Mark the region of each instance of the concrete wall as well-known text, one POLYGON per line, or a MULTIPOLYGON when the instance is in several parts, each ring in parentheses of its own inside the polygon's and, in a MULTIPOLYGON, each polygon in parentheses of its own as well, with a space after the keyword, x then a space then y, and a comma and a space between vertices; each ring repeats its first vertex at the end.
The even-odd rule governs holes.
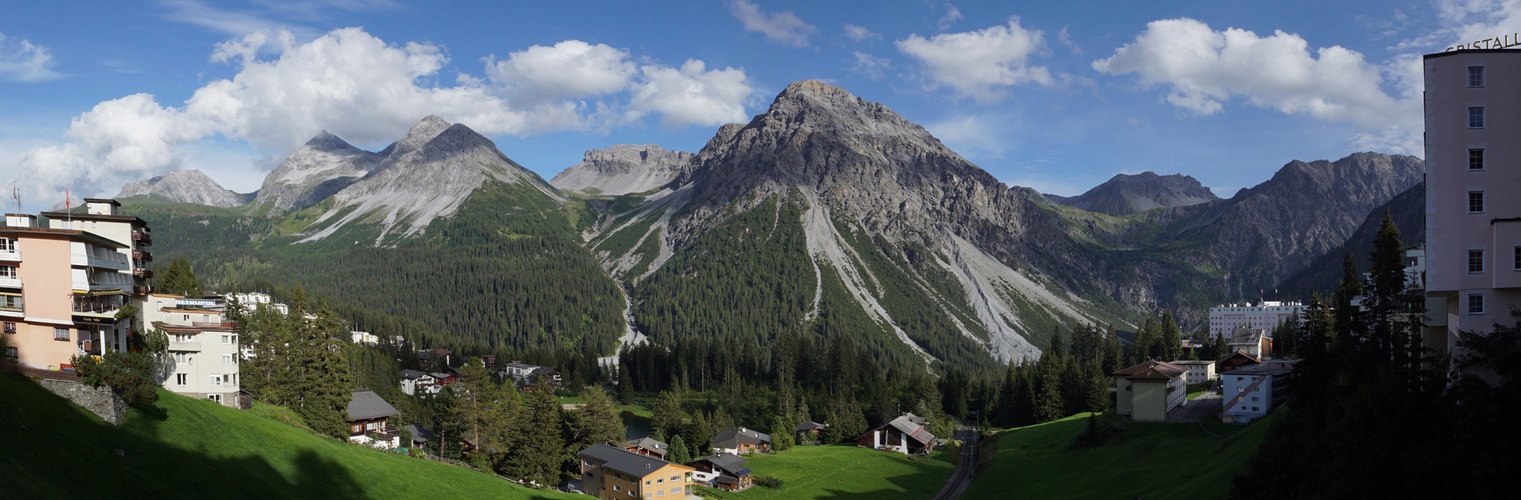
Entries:
POLYGON ((1134 383, 1134 410, 1132 414, 1132 420, 1139 421, 1165 421, 1168 410, 1168 404, 1167 383, 1160 381, 1144 381, 1134 383))

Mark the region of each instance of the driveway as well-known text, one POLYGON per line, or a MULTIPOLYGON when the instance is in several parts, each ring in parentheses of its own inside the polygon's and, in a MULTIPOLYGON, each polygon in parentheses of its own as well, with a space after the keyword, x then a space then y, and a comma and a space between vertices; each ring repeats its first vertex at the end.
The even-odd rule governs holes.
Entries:
POLYGON ((1188 401, 1181 407, 1170 413, 1166 421, 1170 423, 1190 423, 1197 422, 1204 416, 1219 414, 1222 408, 1223 400, 1218 393, 1212 390, 1201 395, 1196 399, 1188 401))

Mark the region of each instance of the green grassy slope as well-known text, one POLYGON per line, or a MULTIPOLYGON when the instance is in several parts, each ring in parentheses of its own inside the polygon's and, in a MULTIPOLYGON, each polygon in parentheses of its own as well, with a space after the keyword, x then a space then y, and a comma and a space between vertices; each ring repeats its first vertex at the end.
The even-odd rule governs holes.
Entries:
POLYGON ((0 498, 293 498, 348 499, 377 498, 476 498, 553 499, 577 496, 524 488, 490 475, 448 465, 381 452, 318 437, 288 424, 204 401, 161 392, 159 401, 146 411, 133 410, 120 428, 111 426, 95 416, 19 376, 0 371, 0 428, 8 439, 0 463, 0 498))
POLYGON ((910 458, 905 455, 855 447, 851 445, 801 446, 776 454, 757 454, 746 457, 749 461, 747 465, 755 475, 775 477, 784 481, 782 488, 774 489, 757 486, 735 493, 706 489, 710 494, 727 499, 826 499, 850 498, 891 499, 925 499, 933 497, 943 486, 954 470, 954 464, 937 452, 929 458, 910 458))
POLYGON ((1224 440, 1209 436, 1195 424, 1125 423, 1126 431, 1109 443, 1093 449, 1071 449, 1072 440, 1086 429, 1087 413, 1052 422, 1002 431, 983 450, 997 450, 961 498, 968 500, 1014 498, 1073 498, 1096 499, 1167 498, 1215 499, 1227 497, 1233 476, 1245 472, 1249 460, 1262 441, 1273 417, 1242 427, 1231 426, 1217 431, 1240 431, 1224 440))

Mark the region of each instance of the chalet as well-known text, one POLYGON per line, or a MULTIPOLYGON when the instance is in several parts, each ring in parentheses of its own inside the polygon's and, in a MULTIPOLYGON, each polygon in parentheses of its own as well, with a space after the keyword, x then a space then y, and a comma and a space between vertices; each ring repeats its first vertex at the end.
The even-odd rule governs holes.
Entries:
POLYGON ((1232 331, 1230 338, 1229 347, 1232 351, 1243 351, 1255 358, 1261 359, 1269 357, 1272 350, 1272 340, 1267 329, 1257 328, 1239 328, 1232 331))
POLYGON ((1262 362, 1259 358, 1243 351, 1236 351, 1217 362, 1217 372, 1222 374, 1246 367, 1260 365, 1262 362))
POLYGON ((817 422, 809 421, 795 427, 798 442, 816 442, 823 429, 828 426, 817 422))
POLYGON ((1186 384, 1197 384, 1212 381, 1216 375, 1216 362, 1212 361, 1186 360, 1178 360, 1171 363, 1175 365, 1184 367, 1188 370, 1186 376, 1186 384))
POLYGON ((769 452, 771 448, 771 439, 770 435, 742 427, 719 432, 711 443, 717 451, 731 453, 736 455, 755 452, 769 452))
POLYGON ((908 412, 856 438, 857 446, 892 451, 913 455, 924 455, 934 448, 935 436, 914 420, 927 421, 908 412))
POLYGON ((441 360, 444 366, 450 366, 452 359, 452 351, 444 348, 435 348, 437 349, 418 350, 417 355, 418 361, 425 364, 430 361, 436 359, 441 360))
POLYGON ((695 469, 691 466, 676 464, 604 444, 597 444, 580 452, 581 484, 583 493, 602 499, 661 498, 674 496, 680 498, 686 498, 692 495, 691 487, 695 469))
POLYGON ((721 453, 699 459, 689 463, 696 471, 694 475, 695 479, 717 488, 732 492, 742 491, 753 486, 752 471, 745 466, 746 461, 738 456, 728 453, 721 453))
POLYGON ((1186 403, 1186 382, 1187 368, 1169 363, 1151 360, 1117 371, 1112 374, 1116 384, 1116 408, 1118 414, 1130 416, 1133 421, 1165 421, 1169 413, 1186 403))
POLYGON ((509 379, 517 381, 527 380, 533 372, 541 367, 536 365, 526 364, 519 361, 513 361, 502 366, 499 375, 504 380, 509 379))
POLYGON ((436 437, 431 431, 415 424, 410 424, 404 427, 411 435, 411 441, 408 445, 414 448, 423 448, 435 441, 436 437))
POLYGON ((408 395, 422 395, 424 396, 437 394, 441 387, 437 378, 431 374, 415 370, 405 369, 401 371, 401 388, 404 393, 408 395))
POLYGON ((430 374, 434 379, 435 377, 437 385, 446 386, 452 385, 458 381, 458 377, 457 374, 450 372, 434 372, 430 374))
POLYGON ((1244 423, 1265 415, 1272 409, 1282 404, 1288 397, 1292 371, 1288 369, 1265 366, 1253 366, 1234 370, 1222 376, 1222 398, 1225 398, 1221 416, 1222 421, 1229 423, 1244 423))
POLYGON ((347 419, 350 427, 349 440, 377 447, 390 448, 399 447, 399 431, 388 426, 388 419, 399 415, 398 411, 372 391, 365 389, 353 391, 351 400, 347 408, 347 419))
POLYGON ((669 450, 668 444, 653 439, 648 437, 632 440, 626 443, 623 448, 628 451, 664 460, 669 450))

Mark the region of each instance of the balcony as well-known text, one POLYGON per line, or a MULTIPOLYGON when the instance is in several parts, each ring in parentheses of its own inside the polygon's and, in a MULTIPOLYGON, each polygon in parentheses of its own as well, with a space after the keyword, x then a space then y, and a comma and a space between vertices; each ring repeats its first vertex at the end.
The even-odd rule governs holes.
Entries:
POLYGON ((139 246, 152 246, 151 236, 142 231, 133 231, 131 234, 131 239, 133 243, 139 246))
POLYGON ((133 271, 133 275, 138 278, 147 279, 151 279, 153 275, 152 271, 147 269, 138 268, 133 271))
POLYGON ((0 262, 18 262, 22 261, 21 253, 17 250, 0 250, 0 262))
POLYGON ((22 288, 22 280, 18 277, 0 277, 0 288, 13 288, 17 289, 22 288))
POLYGON ((151 253, 147 251, 143 250, 132 250, 132 256, 133 260, 141 261, 146 262, 151 262, 153 259, 151 253))
MULTIPOLYGON (((24 302, 22 297, 18 295, 0 295, 0 314, 11 315, 24 315, 24 302)), ((16 333, 13 331, 9 331, 5 333, 16 333)))
POLYGON ((145 285, 140 285, 133 287, 133 294, 138 295, 145 295, 151 293, 151 286, 145 285))
POLYGON ((202 349, 200 342, 174 342, 172 341, 168 343, 167 350, 181 352, 200 352, 202 349))

